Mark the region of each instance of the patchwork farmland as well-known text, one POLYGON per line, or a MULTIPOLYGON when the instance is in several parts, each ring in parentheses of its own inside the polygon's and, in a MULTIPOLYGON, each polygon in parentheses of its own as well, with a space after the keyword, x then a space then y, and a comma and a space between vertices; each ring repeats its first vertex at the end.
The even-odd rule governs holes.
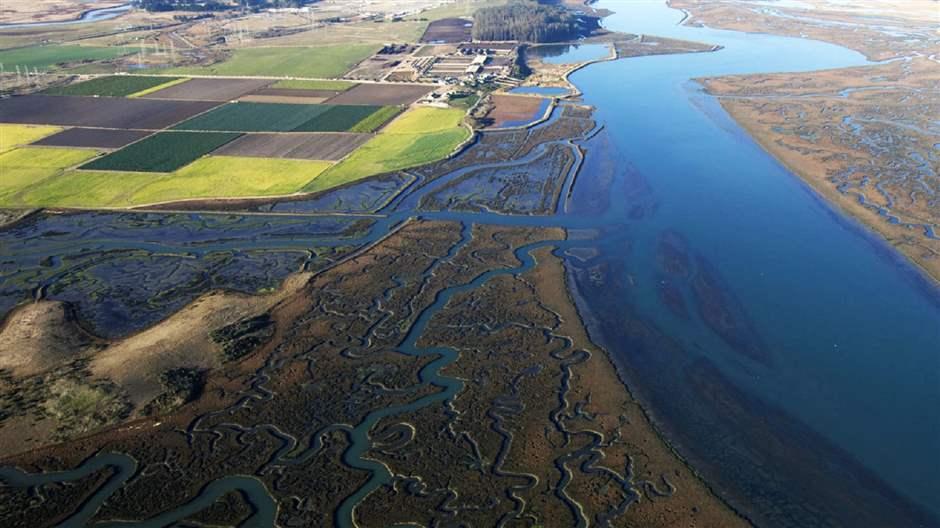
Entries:
POLYGON ((0 207, 33 207, 118 208, 186 201, 281 196, 317 192, 379 174, 440 159, 452 153, 471 133, 463 123, 464 110, 423 106, 415 103, 436 88, 430 85, 358 83, 334 80, 199 77, 148 75, 106 75, 47 89, 43 93, 0 99, 0 207))
MULTIPOLYGON (((225 131, 240 132, 289 132, 293 131, 320 132, 341 132, 348 131, 366 119, 382 110, 382 106, 362 105, 337 105, 238 102, 227 104, 173 127, 179 130, 225 131)), ((385 123, 370 120, 368 130, 357 129, 358 132, 369 132, 385 123)), ((386 120, 395 115, 386 111, 381 114, 386 120)))

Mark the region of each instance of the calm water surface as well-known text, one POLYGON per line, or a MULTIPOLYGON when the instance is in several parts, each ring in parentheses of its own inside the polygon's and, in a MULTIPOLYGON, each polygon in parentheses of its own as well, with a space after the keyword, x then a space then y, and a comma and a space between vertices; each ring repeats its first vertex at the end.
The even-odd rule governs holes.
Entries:
MULTIPOLYGON (((702 355, 739 389, 799 420, 883 479, 903 495, 940 514, 940 412, 940 307, 937 289, 878 238, 821 202, 810 190, 745 135, 691 78, 740 73, 814 70, 867 64, 862 55, 844 48, 814 41, 679 26, 683 14, 657 1, 606 1, 597 5, 617 12, 604 21, 609 29, 701 41, 725 47, 716 53, 648 57, 594 64, 571 76, 607 127, 617 153, 630 162, 650 187, 656 213, 628 226, 637 233, 628 255, 622 248, 633 287, 632 305, 646 318, 689 350, 688 362, 702 355), (768 366, 741 358, 699 322, 684 322, 665 309, 657 298, 654 251, 657 238, 667 228, 682 233, 690 247, 713 265, 746 312, 773 359, 768 366)), ((688 422, 694 416, 663 413, 660 417, 679 445, 693 446, 700 442, 688 422)), ((626 363, 636 359, 615 337, 600 331, 608 346, 626 363)), ((676 379, 655 381, 661 389, 687 384, 680 376, 682 365, 675 365, 676 379)))
POLYGON ((532 47, 525 52, 530 55, 539 58, 544 62, 554 64, 572 64, 600 59, 609 56, 611 52, 609 44, 550 44, 532 47))

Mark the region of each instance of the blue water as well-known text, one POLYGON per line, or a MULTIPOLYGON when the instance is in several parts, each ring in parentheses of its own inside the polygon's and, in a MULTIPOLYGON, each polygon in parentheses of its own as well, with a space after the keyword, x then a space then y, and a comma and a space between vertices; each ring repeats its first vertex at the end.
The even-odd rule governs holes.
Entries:
MULTIPOLYGON (((615 147, 647 180, 659 206, 655 214, 636 226, 638 240, 631 259, 652 259, 654 233, 666 228, 680 229, 692 246, 716 266, 747 311, 775 358, 772 369, 746 364, 700 324, 680 322, 657 304, 654 287, 655 279, 650 265, 634 271, 641 286, 638 304, 643 314, 690 349, 700 349, 740 388, 791 413, 871 469, 901 493, 940 514, 940 412, 940 309, 936 289, 915 269, 854 221, 836 213, 743 133, 711 98, 701 93, 691 78, 741 73, 818 70, 867 64, 862 55, 840 47, 813 41, 679 26, 683 14, 656 1, 609 1, 598 4, 617 12, 604 22, 609 29, 706 42, 725 47, 716 53, 648 57, 595 64, 576 73, 571 79, 607 126, 615 147)), ((692 444, 696 438, 682 438, 679 443, 692 444)))
POLYGON ((544 62, 552 64, 573 64, 595 60, 604 58, 609 56, 611 52, 609 44, 549 44, 532 47, 525 52, 531 56, 538 57, 544 62))
POLYGON ((35 27, 56 26, 104 21, 116 18, 130 11, 132 8, 131 4, 124 5, 107 8, 89 10, 81 14, 78 19, 61 21, 45 22, 16 23, 12 24, 0 24, 0 29, 31 28, 35 27))

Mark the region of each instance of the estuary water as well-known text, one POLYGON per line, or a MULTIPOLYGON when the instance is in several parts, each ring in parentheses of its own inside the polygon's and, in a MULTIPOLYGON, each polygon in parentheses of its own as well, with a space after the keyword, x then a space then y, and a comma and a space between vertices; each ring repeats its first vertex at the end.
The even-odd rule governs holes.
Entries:
MULTIPOLYGON (((846 521, 836 501, 858 502, 886 483, 878 494, 911 501, 940 515, 940 348, 940 302, 937 288, 882 240, 831 207, 757 145, 690 79, 728 74, 803 71, 865 65, 865 57, 853 51, 818 41, 681 26, 684 14, 657 0, 608 1, 596 5, 616 12, 603 22, 608 29, 698 41, 724 46, 719 52, 637 58, 594 64, 577 72, 571 77, 606 128, 613 148, 643 183, 655 212, 625 226, 635 234, 630 247, 602 248, 618 272, 598 296, 584 293, 580 307, 595 319, 593 332, 619 361, 632 388, 645 400, 658 424, 709 482, 752 518, 776 525, 800 522, 783 504, 802 494, 785 488, 839 487, 845 496, 815 497, 826 517, 846 521), (655 264, 663 233, 673 233, 720 279, 726 300, 750 329, 750 338, 764 353, 762 362, 743 356, 699 319, 684 320, 663 306, 657 286, 663 283, 655 264), (620 304, 670 338, 684 351, 665 363, 653 346, 624 334, 624 310, 610 311, 620 304), (778 491, 761 490, 766 478, 826 478, 822 483, 781 482, 778 491), (830 457, 798 459, 806 454, 795 444, 814 440, 830 457), (766 511, 781 500, 779 516, 767 517, 754 511, 756 502, 766 511), (727 420, 735 412, 752 421, 727 420), (709 382, 703 390, 701 373, 708 373, 709 382), (609 287, 618 282, 628 284, 620 291, 609 287), (810 466, 832 464, 829 471, 810 466), (731 395, 748 402, 727 401, 731 395), (774 500, 761 495, 779 493, 774 500)), ((614 185, 606 223, 610 226, 626 221, 614 202, 623 199, 614 185)), ((591 181, 589 172, 579 175, 579 186, 591 181)), ((921 526, 935 522, 913 515, 921 526)))

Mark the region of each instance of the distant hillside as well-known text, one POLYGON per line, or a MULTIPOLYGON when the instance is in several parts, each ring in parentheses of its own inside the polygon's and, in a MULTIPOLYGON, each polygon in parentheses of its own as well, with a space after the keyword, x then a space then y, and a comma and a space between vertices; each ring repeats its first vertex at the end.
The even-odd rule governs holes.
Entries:
POLYGON ((133 2, 139 7, 153 12, 168 11, 199 11, 203 12, 224 11, 238 9, 245 9, 253 11, 269 8, 300 7, 314 3, 319 0, 137 0, 133 2))
POLYGON ((588 34, 598 27, 598 18, 576 14, 566 9, 552 5, 544 5, 528 0, 518 0, 503 6, 483 8, 474 13, 473 39, 487 41, 493 40, 498 41, 512 40, 539 43, 572 40, 588 34))

